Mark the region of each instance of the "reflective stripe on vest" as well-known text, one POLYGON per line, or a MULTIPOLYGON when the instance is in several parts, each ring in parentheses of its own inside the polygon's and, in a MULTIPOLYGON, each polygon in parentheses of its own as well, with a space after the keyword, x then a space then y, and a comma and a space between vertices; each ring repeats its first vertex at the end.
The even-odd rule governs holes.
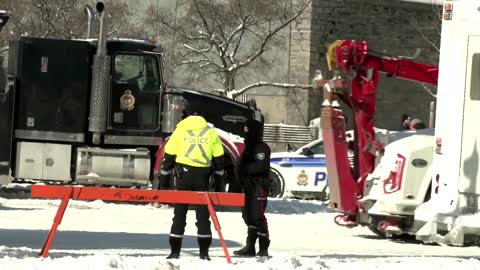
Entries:
MULTIPOLYGON (((206 152, 202 145, 201 144, 203 135, 211 129, 209 127, 205 127, 198 135, 195 135, 192 130, 187 130, 188 134, 193 138, 192 142, 189 148, 185 154, 184 157, 195 163, 205 166, 210 166, 211 164, 211 160, 207 157, 206 152), (194 159, 190 158, 189 155, 192 153, 196 146, 198 146, 203 158, 205 159, 205 162, 200 161, 202 160, 194 159), (196 142, 200 142, 201 143, 196 143, 196 142)), ((184 139, 187 140, 188 142, 188 139, 184 139)), ((207 139, 209 138, 204 138, 207 139)))

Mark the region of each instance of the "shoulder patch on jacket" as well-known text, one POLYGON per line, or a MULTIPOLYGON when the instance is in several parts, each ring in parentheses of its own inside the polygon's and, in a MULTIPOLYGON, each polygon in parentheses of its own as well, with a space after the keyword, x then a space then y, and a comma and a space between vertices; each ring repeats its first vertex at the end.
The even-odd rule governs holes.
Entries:
POLYGON ((265 154, 263 153, 257 153, 256 156, 257 159, 260 160, 264 160, 265 158, 265 154))

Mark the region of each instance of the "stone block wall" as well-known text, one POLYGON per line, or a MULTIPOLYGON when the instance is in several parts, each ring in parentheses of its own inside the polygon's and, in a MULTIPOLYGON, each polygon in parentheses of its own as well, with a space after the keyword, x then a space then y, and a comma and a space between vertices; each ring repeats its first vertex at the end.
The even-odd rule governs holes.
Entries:
MULTIPOLYGON (((419 52, 418 57, 414 60, 436 65, 438 61, 438 51, 432 44, 439 45, 440 21, 438 14, 441 10, 434 6, 396 0, 312 0, 311 6, 300 19, 292 25, 290 63, 290 78, 291 82, 308 83, 313 79, 315 70, 327 71, 325 54, 327 45, 338 39, 367 40, 371 50, 381 55, 394 56, 412 56, 419 52)), ((429 103, 435 100, 420 84, 392 78, 387 78, 383 76, 380 81, 377 96, 377 103, 376 126, 384 128, 395 129, 399 127, 401 113, 407 113, 420 117, 423 121, 428 122, 429 103)), ((291 111, 286 123, 295 124, 317 117, 320 109, 321 97, 319 91, 302 92, 290 93, 285 109, 291 111), (299 113, 297 107, 304 108, 299 113), (291 106, 296 103, 302 106, 291 106)))

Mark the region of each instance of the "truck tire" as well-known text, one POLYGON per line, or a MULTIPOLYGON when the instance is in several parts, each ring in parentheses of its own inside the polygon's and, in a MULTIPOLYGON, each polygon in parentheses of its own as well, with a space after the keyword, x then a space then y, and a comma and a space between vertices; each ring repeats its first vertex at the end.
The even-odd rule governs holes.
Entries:
POLYGON ((380 220, 377 218, 372 218, 372 220, 368 226, 369 229, 378 236, 384 239, 392 239, 405 241, 406 240, 411 240, 413 236, 409 234, 405 233, 388 236, 387 235, 387 234, 379 229, 378 230, 378 225, 381 220, 380 220))
POLYGON ((369 229, 378 236, 382 238, 387 238, 385 233, 379 230, 377 226, 377 223, 370 223, 368 226, 369 229))
POLYGON ((270 168, 269 178, 269 182, 268 197, 275 198, 280 198, 284 195, 285 187, 285 182, 282 176, 274 169, 270 168))
MULTIPOLYGON (((154 175, 152 182, 152 190, 158 190, 160 185, 159 178, 159 176, 158 175, 154 175)), ((174 187, 175 179, 174 175, 171 175, 170 178, 170 189, 173 189, 174 187)))

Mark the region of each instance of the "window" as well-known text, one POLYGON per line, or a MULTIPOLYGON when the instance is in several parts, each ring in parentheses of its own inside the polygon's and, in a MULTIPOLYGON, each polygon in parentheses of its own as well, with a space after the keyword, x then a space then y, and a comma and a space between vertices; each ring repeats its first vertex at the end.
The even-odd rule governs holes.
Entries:
POLYGON ((470 98, 473 100, 480 100, 480 54, 476 52, 473 56, 472 63, 470 92, 470 98))
POLYGON ((311 146, 310 149, 313 153, 314 154, 324 154, 324 149, 323 142, 320 142, 316 144, 311 146))
POLYGON ((118 54, 115 56, 114 67, 114 79, 116 84, 127 84, 132 86, 142 92, 156 92, 160 90, 160 78, 158 60, 156 56, 152 55, 122 54, 118 54))

